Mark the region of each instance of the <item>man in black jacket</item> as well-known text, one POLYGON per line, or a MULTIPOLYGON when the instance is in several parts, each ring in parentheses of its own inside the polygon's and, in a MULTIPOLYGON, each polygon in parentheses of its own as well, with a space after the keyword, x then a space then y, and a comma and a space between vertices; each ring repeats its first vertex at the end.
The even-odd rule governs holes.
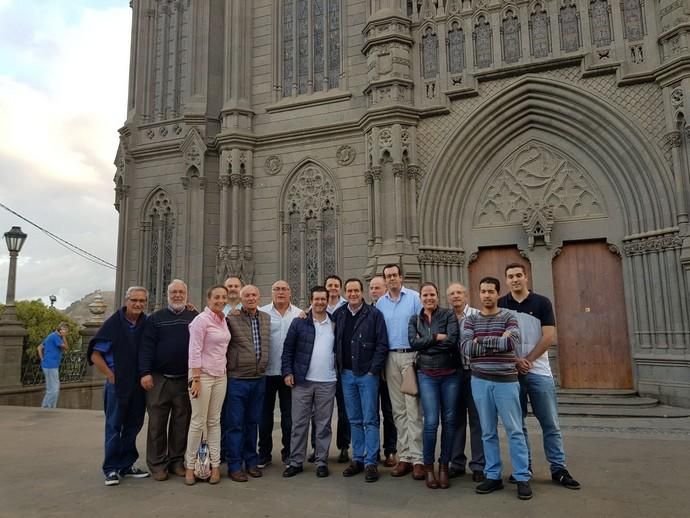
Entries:
POLYGON ((336 325, 336 356, 337 366, 340 373, 347 414, 350 422, 352 443, 352 463, 343 471, 343 476, 349 477, 365 471, 365 482, 374 482, 378 480, 377 461, 380 444, 378 401, 379 376, 384 367, 388 348, 388 341, 384 318, 380 311, 364 302, 363 295, 363 284, 359 279, 353 278, 345 281, 345 291, 348 304, 340 307, 334 314, 336 325))
POLYGON ((155 312, 149 316, 145 325, 139 357, 140 384, 146 391, 146 405, 149 417, 146 453, 147 464, 155 480, 162 481, 167 479, 169 471, 179 476, 185 476, 184 459, 191 412, 191 408, 187 385, 188 371, 189 324, 199 312, 187 309, 187 286, 182 280, 174 279, 167 288, 168 306, 155 312))
POLYGON ((335 366, 334 343, 334 327, 330 316, 327 312, 328 294, 325 287, 317 286, 312 288, 310 298, 311 310, 305 319, 295 318, 292 322, 283 344, 282 363, 282 374, 286 385, 292 389, 292 428, 288 466, 283 473, 283 477, 292 477, 302 471, 306 453, 307 437, 310 419, 313 415, 316 473, 317 477, 327 477, 329 473, 327 465, 328 452, 332 435, 330 423, 332 418, 337 379, 335 366))

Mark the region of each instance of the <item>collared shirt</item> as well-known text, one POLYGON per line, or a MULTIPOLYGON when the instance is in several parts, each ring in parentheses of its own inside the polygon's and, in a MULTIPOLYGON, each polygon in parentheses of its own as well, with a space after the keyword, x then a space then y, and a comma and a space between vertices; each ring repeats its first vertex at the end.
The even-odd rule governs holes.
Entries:
POLYGON ((258 361, 261 355, 261 344, 260 327, 260 323, 258 315, 258 309, 254 312, 254 316, 246 312, 250 320, 252 329, 252 336, 255 354, 258 361))
POLYGON ((335 382, 337 379, 335 365, 335 352, 334 347, 335 337, 332 323, 330 318, 326 317, 323 321, 319 322, 314 319, 315 337, 310 364, 306 376, 306 380, 314 382, 335 382))
POLYGON ((335 306, 328 305, 326 309, 327 313, 331 314, 332 315, 338 308, 347 303, 347 301, 344 297, 340 296, 340 298, 338 302, 337 302, 335 306))
POLYGON ((302 310, 291 303, 283 315, 274 307, 273 303, 270 303, 258 309, 270 315, 271 319, 270 330, 271 328, 271 344, 268 363, 266 369, 266 376, 281 376, 281 360, 284 341, 291 324, 294 318, 298 317, 302 310))
POLYGON ((240 303, 234 306, 233 305, 228 303, 224 307, 223 312, 226 317, 234 310, 238 310, 238 311, 242 309, 242 304, 240 303))
POLYGON ((347 306, 347 307, 349 311, 352 315, 353 316, 357 315, 364 305, 363 301, 354 311, 349 303, 347 306))
POLYGON ((189 325, 190 338, 189 345, 189 357, 188 362, 189 368, 200 368, 202 372, 212 376, 223 376, 226 372, 227 359, 226 355, 229 341, 231 337, 226 320, 206 307, 189 325))
POLYGON ((398 300, 394 301, 390 296, 390 292, 386 292, 376 303, 376 308, 382 312, 386 325, 390 350, 402 349, 409 348, 408 323, 411 316, 419 314, 422 309, 421 301, 418 293, 414 290, 402 287, 398 300))

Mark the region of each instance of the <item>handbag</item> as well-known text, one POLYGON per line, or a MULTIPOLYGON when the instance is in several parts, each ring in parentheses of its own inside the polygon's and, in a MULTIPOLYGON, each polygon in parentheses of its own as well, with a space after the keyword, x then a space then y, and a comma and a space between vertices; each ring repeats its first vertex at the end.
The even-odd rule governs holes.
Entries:
POLYGON ((412 396, 417 396, 419 391, 417 379, 416 370, 414 363, 411 363, 402 373, 402 382, 400 387, 401 393, 412 396))
POLYGON ((210 454, 207 442, 202 435, 202 437, 198 448, 196 454, 193 468, 195 477, 201 480, 206 480, 210 478, 211 474, 210 454))

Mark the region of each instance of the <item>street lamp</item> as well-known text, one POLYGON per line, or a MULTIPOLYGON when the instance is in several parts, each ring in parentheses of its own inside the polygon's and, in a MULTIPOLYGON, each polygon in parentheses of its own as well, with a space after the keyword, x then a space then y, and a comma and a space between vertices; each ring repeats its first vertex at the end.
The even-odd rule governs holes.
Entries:
POLYGON ((49 297, 50 305, 51 308, 53 308, 55 303, 57 299, 58 298, 54 295, 52 293, 49 297))
POLYGON ((10 230, 4 234, 10 258, 9 272, 6 299, 6 306, 14 305, 15 299, 16 275, 17 256, 21 250, 28 235, 21 231, 21 228, 17 226, 13 226, 10 230))

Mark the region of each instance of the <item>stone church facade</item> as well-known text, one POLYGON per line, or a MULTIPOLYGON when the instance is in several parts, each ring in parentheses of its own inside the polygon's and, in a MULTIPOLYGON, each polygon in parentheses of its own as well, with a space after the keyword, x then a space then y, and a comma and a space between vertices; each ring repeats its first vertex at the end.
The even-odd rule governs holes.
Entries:
POLYGON ((390 261, 402 264, 409 285, 432 279, 443 291, 452 280, 474 286, 482 274, 502 276, 504 264, 516 258, 528 265, 533 289, 553 299, 558 323, 557 356, 561 386, 584 389, 633 389, 671 403, 690 406, 690 239, 688 216, 690 197, 690 131, 686 127, 690 98, 690 1, 678 0, 132 0, 133 15, 128 110, 116 157, 115 205, 119 213, 117 294, 121 295, 129 284, 143 284, 151 290, 151 309, 164 304, 166 283, 176 276, 189 282, 191 301, 203 306, 205 288, 232 273, 258 285, 267 300, 272 282, 280 277, 290 281, 295 301, 304 305, 309 287, 331 272, 368 279, 390 261))

